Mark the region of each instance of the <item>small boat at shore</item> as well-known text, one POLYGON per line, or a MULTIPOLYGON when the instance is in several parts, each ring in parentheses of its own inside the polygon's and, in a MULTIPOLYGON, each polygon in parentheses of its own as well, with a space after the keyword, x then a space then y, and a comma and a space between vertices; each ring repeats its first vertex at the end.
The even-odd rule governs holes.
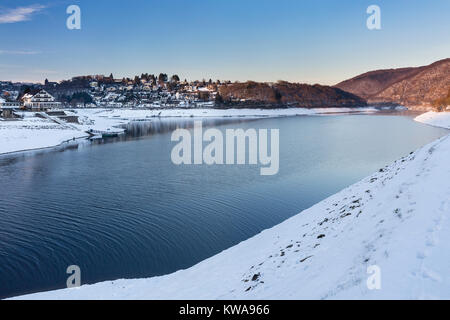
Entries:
POLYGON ((102 138, 111 138, 118 137, 119 134, 116 132, 105 132, 107 133, 102 133, 102 138))
POLYGON ((120 136, 118 135, 127 132, 124 130, 112 130, 109 128, 106 130, 94 130, 92 129, 87 132, 93 136, 91 137, 99 138, 97 137, 106 138, 112 138, 120 136))

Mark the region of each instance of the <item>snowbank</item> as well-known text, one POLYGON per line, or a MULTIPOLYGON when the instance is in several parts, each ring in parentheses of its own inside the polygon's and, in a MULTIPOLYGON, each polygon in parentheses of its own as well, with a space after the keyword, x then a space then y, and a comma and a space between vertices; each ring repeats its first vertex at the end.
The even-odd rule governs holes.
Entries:
POLYGON ((306 109, 300 108, 278 109, 165 109, 161 110, 155 109, 151 110, 147 109, 95 109, 77 110, 78 114, 97 118, 138 120, 156 117, 272 117, 285 116, 308 115, 321 114, 338 113, 361 112, 369 113, 378 111, 374 108, 366 107, 364 108, 326 108, 306 109))
POLYGON ((27 116, 22 120, 4 121, 0 121, 0 154, 46 148, 57 146, 67 141, 89 136, 83 132, 51 121, 47 119, 43 119, 32 116, 27 116))
POLYGON ((425 113, 415 118, 415 121, 434 126, 450 129, 450 112, 435 112, 432 111, 425 113))
MULTIPOLYGON (((450 299, 450 264, 450 167, 447 162, 450 157, 450 136, 446 136, 397 161, 389 166, 319 203, 288 220, 188 269, 164 276, 144 279, 110 281, 81 287, 23 296, 15 299, 418 299, 429 298, 450 299), (369 290, 366 283, 368 266, 379 266, 381 273, 381 290, 369 290)), ((432 120, 449 127, 450 123, 444 114, 432 120)))

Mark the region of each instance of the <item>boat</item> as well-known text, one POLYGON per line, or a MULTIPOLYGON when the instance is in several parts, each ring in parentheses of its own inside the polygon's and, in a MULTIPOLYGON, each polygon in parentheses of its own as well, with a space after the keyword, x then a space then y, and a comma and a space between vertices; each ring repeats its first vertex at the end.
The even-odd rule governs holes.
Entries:
POLYGON ((109 130, 111 129, 107 129, 107 131, 102 133, 102 138, 109 138, 118 137, 119 134, 117 132, 111 131, 109 130))

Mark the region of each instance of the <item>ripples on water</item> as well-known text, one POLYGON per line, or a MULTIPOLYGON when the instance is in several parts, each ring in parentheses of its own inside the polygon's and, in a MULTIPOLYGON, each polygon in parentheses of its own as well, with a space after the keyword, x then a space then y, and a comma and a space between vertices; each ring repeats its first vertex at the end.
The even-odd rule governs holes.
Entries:
POLYGON ((170 153, 174 144, 170 142, 170 134, 176 127, 192 128, 193 120, 180 120, 139 122, 128 125, 128 135, 119 138, 75 145, 56 151, 34 152, 0 158, 0 298, 9 296, 64 287, 67 279, 66 268, 73 263, 81 267, 82 283, 92 283, 105 280, 146 277, 164 274, 188 267, 258 233, 280 222, 398 158, 443 135, 447 131, 414 123, 407 117, 383 116, 354 116, 301 117, 254 120, 209 120, 204 125, 217 126, 223 130, 227 128, 280 128, 280 172, 276 177, 259 176, 259 166, 174 166, 170 160, 170 153))

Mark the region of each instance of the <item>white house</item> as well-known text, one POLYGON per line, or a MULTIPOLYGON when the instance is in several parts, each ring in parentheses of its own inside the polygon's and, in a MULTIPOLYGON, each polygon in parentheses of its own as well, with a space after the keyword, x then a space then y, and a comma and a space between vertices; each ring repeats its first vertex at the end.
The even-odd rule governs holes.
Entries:
POLYGON ((61 102, 56 102, 54 97, 44 90, 41 90, 36 94, 32 96, 28 94, 24 95, 23 99, 22 97, 23 103, 25 108, 30 109, 33 111, 37 111, 46 110, 52 108, 56 108, 61 106, 61 102))

